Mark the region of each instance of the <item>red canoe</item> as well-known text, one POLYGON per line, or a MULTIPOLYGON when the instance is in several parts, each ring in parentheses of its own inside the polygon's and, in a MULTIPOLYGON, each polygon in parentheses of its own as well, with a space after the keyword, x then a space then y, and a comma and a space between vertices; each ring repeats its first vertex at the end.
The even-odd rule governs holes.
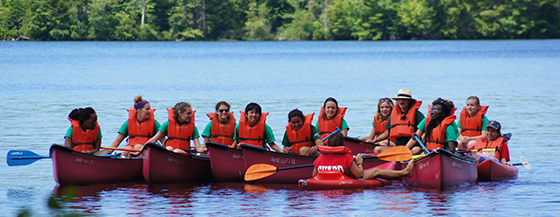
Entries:
POLYGON ((478 181, 497 181, 511 179, 516 178, 518 174, 518 169, 514 166, 509 166, 497 161, 498 160, 489 158, 481 163, 479 163, 477 167, 478 173, 478 181))
MULTIPOLYGON (((270 151, 263 148, 245 144, 240 144, 243 151, 245 165, 247 169, 254 164, 267 164, 275 166, 279 168, 285 167, 289 167, 308 164, 312 164, 317 157, 289 154, 270 151)), ((305 167, 305 168, 282 170, 268 177, 261 179, 255 182, 270 183, 296 183, 299 179, 312 177, 313 167, 305 167)))
POLYGON ((102 157, 78 152, 64 146, 58 145, 52 145, 49 152, 53 162, 53 172, 55 181, 61 186, 68 185, 84 185, 102 183, 126 182, 133 181, 138 181, 143 180, 142 175, 142 157, 130 159, 109 157, 102 157))
POLYGON ((244 181, 244 177, 246 169, 244 161, 244 157, 242 149, 233 149, 226 145, 211 142, 207 142, 206 145, 210 153, 210 160, 211 164, 212 172, 216 181, 221 182, 233 182, 244 181))
POLYGON ((375 146, 377 146, 372 143, 367 143, 360 140, 359 139, 345 136, 344 138, 345 140, 344 142, 347 147, 355 154, 360 153, 373 153, 375 146))
MULTIPOLYGON (((263 148, 245 144, 241 144, 246 168, 248 168, 254 164, 268 164, 279 168, 296 166, 308 164, 312 164, 317 157, 289 154, 270 151, 263 148)), ((312 166, 309 167, 286 170, 282 170, 266 178, 261 179, 255 182, 268 183, 294 183, 301 179, 309 178, 312 174, 313 170, 312 166)), ((386 161, 379 160, 378 158, 364 155, 363 168, 371 168, 386 163, 386 161)))
POLYGON ((204 181, 209 181, 213 180, 210 163, 209 155, 180 154, 169 151, 163 147, 155 144, 150 143, 145 145, 142 151, 144 156, 143 167, 143 176, 146 181, 152 184, 157 183, 191 182, 204 181))
POLYGON ((446 150, 440 149, 436 149, 430 154, 416 160, 413 171, 412 177, 403 177, 402 179, 404 183, 412 186, 438 189, 462 186, 473 184, 477 179, 477 163, 475 158, 468 156, 459 157, 446 150))
MULTIPOLYGON (((308 179, 304 180, 302 179, 298 181, 298 185, 300 190, 318 190, 341 189, 370 188, 383 186, 391 183, 390 180, 377 179, 365 180, 359 180, 351 178, 345 175, 339 171, 321 171, 315 177, 308 179)), ((374 168, 377 168, 387 170, 393 170, 395 166, 395 162, 388 162, 374 168)))

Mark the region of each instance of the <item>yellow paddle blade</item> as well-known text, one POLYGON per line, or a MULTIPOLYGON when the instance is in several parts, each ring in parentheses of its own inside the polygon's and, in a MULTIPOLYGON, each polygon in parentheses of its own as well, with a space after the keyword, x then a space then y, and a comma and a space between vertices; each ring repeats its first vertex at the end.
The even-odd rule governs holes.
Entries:
POLYGON ((245 181, 251 181, 261 179, 267 177, 276 173, 277 171, 277 167, 272 165, 266 164, 254 164, 249 167, 245 173, 244 177, 245 181))
POLYGON ((378 158, 385 161, 407 161, 411 159, 412 158, 412 154, 410 149, 409 149, 405 146, 395 146, 377 155, 378 158))

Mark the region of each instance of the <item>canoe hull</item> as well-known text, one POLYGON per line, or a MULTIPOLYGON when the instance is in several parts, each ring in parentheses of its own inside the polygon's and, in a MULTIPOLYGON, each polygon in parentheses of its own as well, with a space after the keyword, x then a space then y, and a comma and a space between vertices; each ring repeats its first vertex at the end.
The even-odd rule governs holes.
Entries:
MULTIPOLYGON (((321 171, 315 177, 308 179, 304 180, 302 179, 298 181, 299 190, 320 190, 343 189, 370 188, 378 187, 386 185, 392 182, 389 180, 376 179, 366 180, 359 180, 351 178, 338 171, 321 171)), ((378 166, 374 168, 377 168, 387 170, 394 170, 395 162, 388 162, 378 166)))
POLYGON ((375 147, 376 146, 371 143, 366 143, 359 140, 359 139, 348 137, 345 136, 344 139, 345 146, 349 148, 352 152, 353 154, 364 153, 373 153, 375 147))
POLYGON ((226 145, 211 142, 207 142, 206 145, 210 153, 210 160, 211 164, 212 172, 216 181, 221 182, 235 182, 244 181, 244 177, 246 169, 244 161, 244 157, 242 149, 233 149, 226 145))
POLYGON ((130 181, 142 181, 142 158, 130 159, 102 157, 81 153, 60 145, 52 145, 50 149, 50 154, 53 164, 53 173, 55 181, 61 186, 70 185, 85 185, 101 183, 132 182, 130 181))
POLYGON ((478 175, 478 181, 498 181, 517 178, 518 174, 518 170, 515 166, 511 166, 505 165, 493 159, 488 159, 480 163, 479 163, 477 167, 478 175))
POLYGON ((413 171, 412 177, 403 177, 402 179, 404 183, 412 186, 437 189, 464 186, 472 184, 477 180, 477 168, 476 159, 469 156, 458 157, 445 150, 438 149, 429 154, 416 160, 413 171))
POLYGON ((142 152, 144 156, 143 167, 143 176, 146 181, 152 184, 157 183, 193 182, 208 181, 212 181, 212 176, 209 157, 205 155, 200 155, 200 156, 188 154, 189 155, 180 154, 169 151, 163 147, 153 144, 146 144, 143 149, 142 152))
MULTIPOLYGON (((241 145, 243 152, 245 165, 247 169, 254 164, 267 164, 275 166, 279 168, 295 166, 309 164, 313 164, 316 157, 281 153, 277 152, 269 151, 263 148, 244 144, 241 145)), ((254 182, 269 183, 296 183, 299 179, 310 178, 313 171, 313 167, 305 167, 307 168, 302 168, 286 170, 281 170, 270 176, 256 181, 254 182)))

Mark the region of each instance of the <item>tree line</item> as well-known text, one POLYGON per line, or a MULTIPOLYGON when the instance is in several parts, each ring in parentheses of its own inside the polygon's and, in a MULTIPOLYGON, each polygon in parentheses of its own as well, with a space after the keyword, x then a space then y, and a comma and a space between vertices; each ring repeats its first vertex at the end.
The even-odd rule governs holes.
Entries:
POLYGON ((89 40, 131 41, 136 40, 159 41, 249 40, 401 40, 428 39, 531 39, 560 38, 560 0, 555 0, 0 0, 0 40, 37 40, 44 41, 89 40))

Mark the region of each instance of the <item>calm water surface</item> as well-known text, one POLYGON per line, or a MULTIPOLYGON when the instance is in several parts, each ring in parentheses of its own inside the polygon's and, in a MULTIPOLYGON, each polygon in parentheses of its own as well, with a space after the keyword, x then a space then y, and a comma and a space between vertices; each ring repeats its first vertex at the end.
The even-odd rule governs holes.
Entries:
POLYGON ((74 188, 59 188, 53 180, 51 160, 45 159, 26 166, 9 167, 4 163, 0 163, 0 215, 13 216, 25 207, 38 216, 55 214, 47 207, 47 200, 52 194, 64 200, 64 212, 104 216, 202 215, 281 216, 331 215, 340 216, 406 216, 410 215, 489 216, 560 216, 560 164, 558 160, 560 134, 560 40, 533 40, 529 41, 418 41, 396 42, 106 42, 0 42, 0 161, 5 162, 7 151, 14 149, 31 150, 41 155, 48 155, 48 147, 54 143, 62 144, 64 135, 69 125, 67 115, 74 108, 92 106, 97 112, 103 135, 103 146, 109 146, 127 117, 126 109, 132 108, 133 97, 140 94, 156 109, 156 119, 162 122, 168 118, 165 109, 180 101, 190 102, 196 111, 196 124, 201 131, 209 121, 205 114, 212 111, 216 102, 223 100, 230 102, 234 111, 243 110, 248 102, 258 102, 270 114, 267 120, 280 144, 290 109, 299 108, 305 113, 318 112, 324 100, 331 96, 336 98, 341 106, 349 108, 345 118, 350 126, 349 136, 360 137, 368 135, 379 98, 394 97, 400 88, 411 89, 414 98, 425 101, 420 111, 426 114, 428 104, 440 96, 452 100, 459 109, 463 107, 468 96, 475 95, 480 97, 483 105, 490 105, 487 118, 501 121, 504 132, 511 132, 510 150, 512 161, 517 162, 520 156, 527 157, 534 169, 530 171, 520 168, 519 177, 512 181, 480 183, 468 187, 434 191, 403 186, 399 181, 379 189, 299 192, 296 185, 264 185, 240 183, 188 183, 165 185, 148 185, 144 183, 123 183, 85 186, 74 188))

